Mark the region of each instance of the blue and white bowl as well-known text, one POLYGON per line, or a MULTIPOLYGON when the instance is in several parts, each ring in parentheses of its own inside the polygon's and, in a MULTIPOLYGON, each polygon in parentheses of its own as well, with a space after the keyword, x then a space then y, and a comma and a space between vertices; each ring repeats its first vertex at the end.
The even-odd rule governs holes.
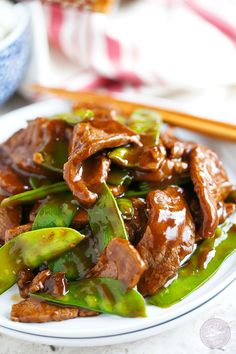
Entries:
POLYGON ((15 91, 18 88, 25 73, 29 62, 31 45, 31 40, 30 17, 28 9, 25 5, 21 4, 17 4, 12 7, 11 13, 14 18, 14 27, 0 42, 0 105, 8 99, 15 91))

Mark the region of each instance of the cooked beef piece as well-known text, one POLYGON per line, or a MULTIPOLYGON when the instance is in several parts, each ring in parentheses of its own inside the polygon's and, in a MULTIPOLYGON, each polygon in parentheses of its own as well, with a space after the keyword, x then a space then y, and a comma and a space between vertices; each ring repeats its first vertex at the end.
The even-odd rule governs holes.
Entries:
POLYGON ((188 158, 190 153, 192 150, 196 145, 196 143, 189 141, 185 141, 175 136, 172 129, 168 129, 161 134, 161 140, 165 147, 168 151, 168 153, 171 159, 188 158))
POLYGON ((154 171, 158 170, 161 165, 166 157, 166 150, 164 146, 160 143, 156 146, 146 146, 143 148, 136 148, 140 150, 140 153, 138 157, 137 169, 143 170, 146 171, 154 171))
POLYGON ((60 120, 51 120, 44 118, 38 118, 28 122, 27 128, 22 129, 17 132, 6 141, 3 145, 6 152, 13 163, 14 167, 27 173, 32 173, 40 175, 44 175, 47 174, 47 170, 46 170, 36 162, 42 162, 37 159, 38 158, 34 159, 34 155, 46 148, 51 144, 58 141, 69 141, 71 134, 71 128, 64 122, 60 120))
POLYGON ((43 201, 37 201, 32 207, 29 213, 29 222, 32 223, 33 223, 40 207, 41 207, 43 201))
POLYGON ((219 224, 222 224, 230 215, 234 213, 236 209, 236 205, 232 203, 219 202, 218 207, 217 213, 218 211, 219 224))
POLYGON ((177 181, 181 181, 187 178, 189 174, 189 167, 187 162, 179 161, 180 160, 165 159, 157 170, 152 172, 147 172, 135 170, 133 172, 134 180, 137 181, 147 181, 161 184, 167 182, 170 184, 173 182, 177 181))
POLYGON ((130 165, 134 169, 144 171, 156 171, 160 167, 166 156, 166 149, 161 143, 156 146, 141 146, 143 147, 137 146, 130 147, 125 151, 127 151, 120 161, 117 159, 114 163, 125 167, 130 165))
MULTIPOLYGON (((5 242, 5 233, 8 229, 13 228, 20 225, 21 220, 22 216, 22 208, 19 206, 12 206, 14 207, 10 207, 6 208, 0 207, 0 244, 4 244, 5 242)), ((0 196, 0 201, 5 198, 2 196, 0 196)))
POLYGON ((107 157, 100 155, 97 156, 93 156, 85 161, 83 165, 82 179, 86 182, 86 186, 93 192, 95 192, 99 189, 100 185, 106 181, 107 179, 108 174, 110 166, 110 161, 107 157))
POLYGON ((90 317, 99 315, 100 313, 95 311, 82 308, 78 308, 78 317, 90 317))
POLYGON ((27 224, 16 226, 7 230, 6 229, 5 236, 5 242, 7 242, 11 240, 13 238, 25 232, 26 232, 30 231, 32 227, 32 223, 27 223, 27 224))
POLYGON ((113 185, 109 185, 109 187, 113 195, 113 196, 117 197, 123 195, 124 191, 125 193, 126 188, 127 187, 123 185, 117 186, 113 185))
POLYGON ((34 274, 31 269, 27 268, 25 268, 19 272, 17 279, 17 283, 21 297, 26 298, 28 297, 29 293, 29 288, 34 277, 34 274))
POLYGON ((138 284, 138 289, 144 296, 153 294, 166 283, 168 279, 172 278, 176 273, 182 260, 193 251, 195 233, 195 229, 191 214, 184 196, 184 191, 180 187, 172 186, 163 191, 159 190, 150 192, 147 197, 147 202, 149 214, 148 224, 144 235, 136 247, 142 259, 146 262, 147 268, 140 280, 138 284))
POLYGON ((75 318, 79 315, 79 308, 61 306, 37 300, 37 299, 30 298, 25 300, 24 300, 19 303, 12 306, 11 315, 11 320, 21 322, 30 323, 28 322, 40 323, 52 321, 60 321, 75 318))
POLYGON ((222 163, 214 152, 202 146, 198 146, 193 149, 190 155, 190 175, 194 185, 194 189, 198 197, 201 209, 202 221, 200 228, 198 231, 199 235, 203 238, 208 238, 213 236, 219 223, 218 209, 220 209, 220 202, 224 201, 232 190, 233 188, 231 183, 229 182, 227 174, 222 163))
POLYGON ((29 189, 28 181, 25 178, 15 171, 13 169, 11 165, 11 161, 4 150, 3 146, 0 146, 0 188, 8 194, 17 194, 25 191, 29 189))
POLYGON ((133 244, 137 244, 143 235, 145 231, 147 223, 147 209, 146 202, 141 198, 130 198, 133 206, 134 211, 134 215, 133 216, 130 220, 126 220, 125 223, 126 229, 128 233, 129 237, 129 241, 133 244))
MULTIPOLYGON (((83 122, 78 124, 74 127, 72 140, 70 150, 70 154, 68 162, 64 166, 64 178, 66 181, 73 194, 81 204, 88 207, 93 205, 97 199, 97 193, 90 190, 85 179, 83 179, 83 167, 85 160, 100 151, 109 148, 120 146, 129 143, 134 143, 140 145, 140 141, 139 136, 132 131, 116 121, 112 119, 107 119, 106 115, 104 118, 102 116, 86 122, 83 122)), ((94 175, 96 175, 96 171, 94 171, 94 175)))
POLYGON ((86 277, 88 278, 105 277, 116 279, 123 281, 126 287, 130 289, 137 285, 138 282, 145 269, 145 265, 143 261, 135 248, 131 245, 129 241, 121 238, 115 238, 111 240, 101 256, 100 257, 97 264, 90 270, 86 277))
POLYGON ((77 230, 78 230, 83 227, 87 225, 88 223, 88 213, 85 209, 79 208, 74 217, 71 224, 71 227, 77 230))
POLYGON ((51 272, 50 270, 46 269, 37 274, 33 280, 29 288, 29 292, 34 293, 40 291, 51 294, 51 295, 56 297, 65 295, 65 294, 67 290, 67 281, 65 275, 65 273, 61 272, 51 272))

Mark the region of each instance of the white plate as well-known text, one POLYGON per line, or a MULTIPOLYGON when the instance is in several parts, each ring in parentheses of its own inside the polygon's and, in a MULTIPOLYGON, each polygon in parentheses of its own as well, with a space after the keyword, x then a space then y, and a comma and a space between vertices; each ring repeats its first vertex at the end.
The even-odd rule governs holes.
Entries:
MULTIPOLYGON (((70 346, 93 346, 128 342, 153 335, 177 325, 181 322, 192 316, 204 308, 226 288, 233 282, 236 277, 236 254, 228 259, 214 276, 206 284, 182 301, 168 309, 162 309, 152 306, 147 306, 148 318, 136 318, 134 319, 108 315, 103 315, 92 318, 80 318, 59 322, 53 322, 42 324, 31 324, 19 323, 10 321, 9 316, 14 297, 13 295, 18 293, 16 285, 0 296, 0 332, 22 339, 48 344, 70 346)), ((1 133, 0 140, 3 141, 19 128, 25 126, 27 120, 35 118, 37 116, 45 116, 54 114, 68 110, 69 106, 67 102, 56 100, 50 100, 28 106, 5 115, 0 118, 0 129, 1 133)), ((223 142, 208 138, 182 130, 178 130, 179 134, 188 139, 194 139, 198 142, 205 144, 214 149, 222 158, 232 180, 236 182, 236 169, 235 164, 236 144, 223 142)), ((161 102, 164 105, 174 106, 167 101, 161 102)))

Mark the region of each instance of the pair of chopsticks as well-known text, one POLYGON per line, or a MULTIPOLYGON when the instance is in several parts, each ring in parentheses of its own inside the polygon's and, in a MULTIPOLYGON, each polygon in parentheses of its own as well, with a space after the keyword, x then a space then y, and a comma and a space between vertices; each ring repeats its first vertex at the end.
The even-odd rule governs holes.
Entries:
POLYGON ((116 98, 112 96, 99 93, 91 92, 70 91, 62 89, 45 87, 36 84, 33 89, 36 93, 51 94, 77 102, 86 103, 97 105, 108 106, 128 114, 139 108, 151 109, 160 113, 165 123, 207 135, 208 136, 229 141, 236 142, 236 125, 228 123, 212 120, 202 117, 198 117, 193 115, 178 111, 153 105, 124 101, 116 98))

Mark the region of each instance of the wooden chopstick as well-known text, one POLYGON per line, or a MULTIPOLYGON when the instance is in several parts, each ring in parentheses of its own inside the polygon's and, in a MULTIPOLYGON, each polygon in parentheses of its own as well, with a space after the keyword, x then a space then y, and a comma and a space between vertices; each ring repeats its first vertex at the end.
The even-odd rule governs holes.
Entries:
POLYGON ((169 124, 196 132, 204 134, 208 136, 229 141, 236 142, 236 125, 232 124, 208 119, 203 117, 199 117, 186 113, 154 105, 131 102, 120 100, 108 95, 92 92, 71 91, 57 88, 51 88, 38 85, 34 85, 33 90, 37 93, 53 94, 54 95, 77 102, 95 104, 106 106, 122 111, 127 114, 129 114, 137 108, 144 108, 153 110, 159 112, 163 119, 163 121, 169 124))

